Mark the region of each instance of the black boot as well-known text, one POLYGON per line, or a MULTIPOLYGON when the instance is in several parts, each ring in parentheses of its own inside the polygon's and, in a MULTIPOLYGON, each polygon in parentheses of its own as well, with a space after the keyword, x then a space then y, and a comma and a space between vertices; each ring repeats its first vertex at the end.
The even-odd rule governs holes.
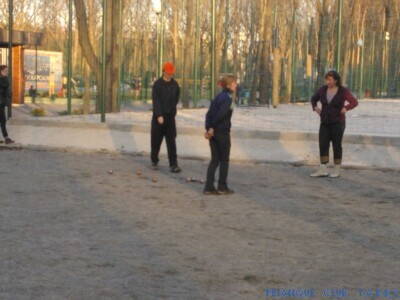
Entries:
POLYGON ((218 193, 221 195, 231 195, 235 193, 235 192, 227 187, 223 187, 225 188, 220 188, 218 189, 218 193))
POLYGON ((5 144, 9 145, 10 144, 14 144, 15 143, 11 138, 7 137, 6 139, 5 137, 5 144))
POLYGON ((205 195, 209 195, 209 196, 213 195, 215 196, 219 195, 219 192, 214 188, 209 188, 211 189, 206 188, 205 190, 204 188, 203 194, 205 195))
POLYGON ((178 166, 171 166, 170 169, 171 172, 174 173, 180 173, 182 171, 180 167, 178 166))

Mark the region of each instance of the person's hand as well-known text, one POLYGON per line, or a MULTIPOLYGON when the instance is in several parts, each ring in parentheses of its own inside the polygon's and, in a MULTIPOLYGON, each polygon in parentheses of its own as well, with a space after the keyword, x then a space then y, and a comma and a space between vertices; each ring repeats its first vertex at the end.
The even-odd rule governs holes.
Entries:
POLYGON ((211 128, 205 133, 205 138, 207 139, 211 139, 214 135, 214 130, 215 129, 211 128))
POLYGON ((315 107, 314 110, 319 116, 321 113, 321 109, 319 107, 315 107))
POLYGON ((159 116, 157 119, 158 123, 161 125, 165 124, 164 123, 164 119, 163 116, 159 116))
POLYGON ((344 107, 341 111, 341 114, 346 114, 347 113, 347 109, 345 108, 344 107))

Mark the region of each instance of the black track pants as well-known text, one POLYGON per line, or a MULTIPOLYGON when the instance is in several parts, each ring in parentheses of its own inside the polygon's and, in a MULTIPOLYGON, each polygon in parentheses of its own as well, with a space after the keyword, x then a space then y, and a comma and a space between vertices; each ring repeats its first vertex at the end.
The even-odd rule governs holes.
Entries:
POLYGON ((329 161, 329 156, 330 144, 332 143, 334 154, 334 164, 341 164, 343 155, 342 142, 345 130, 345 122, 337 122, 339 123, 327 124, 323 124, 322 122, 320 126, 319 137, 320 159, 322 164, 327 164, 329 161))
POLYGON ((2 134, 4 138, 8 137, 8 133, 6 127, 6 121, 7 123, 6 114, 6 106, 2 104, 0 104, 0 123, 2 134))
POLYGON ((219 176, 218 189, 227 189, 227 181, 229 166, 230 155, 231 143, 231 138, 229 132, 220 133, 216 132, 214 137, 209 141, 211 152, 211 161, 209 165, 207 175, 206 190, 213 190, 214 188, 215 174, 218 167, 219 167, 219 176))
POLYGON ((154 115, 152 120, 151 137, 151 159, 153 163, 159 163, 159 154, 163 139, 165 137, 167 145, 169 163, 171 167, 178 165, 177 158, 176 136, 177 136, 176 124, 174 115, 165 115, 164 118, 164 124, 162 125, 159 124, 156 117, 154 115))

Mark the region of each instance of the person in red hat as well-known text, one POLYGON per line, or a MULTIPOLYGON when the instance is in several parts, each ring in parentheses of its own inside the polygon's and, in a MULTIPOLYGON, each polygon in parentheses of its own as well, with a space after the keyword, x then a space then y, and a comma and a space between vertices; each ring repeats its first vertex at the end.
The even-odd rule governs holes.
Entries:
POLYGON ((177 113, 177 105, 179 101, 180 93, 180 88, 178 83, 173 77, 176 71, 174 64, 170 62, 166 62, 163 67, 163 76, 154 83, 152 92, 153 112, 151 131, 151 159, 153 169, 158 169, 159 158, 159 154, 162 142, 165 136, 167 146, 170 169, 171 172, 176 173, 182 172, 178 165, 177 157, 176 138, 177 134, 175 117, 177 113))

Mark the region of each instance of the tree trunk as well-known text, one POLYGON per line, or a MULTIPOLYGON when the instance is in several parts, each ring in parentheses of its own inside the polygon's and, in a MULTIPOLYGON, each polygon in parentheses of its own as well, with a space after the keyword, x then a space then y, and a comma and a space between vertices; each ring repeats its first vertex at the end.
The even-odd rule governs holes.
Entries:
POLYGON ((328 62, 327 57, 328 57, 329 37, 329 31, 328 29, 329 23, 328 0, 323 0, 318 10, 319 16, 319 21, 318 44, 317 67, 318 75, 316 84, 317 88, 322 85, 323 85, 324 81, 324 76, 326 71, 326 67, 328 62))
POLYGON ((100 63, 99 59, 96 55, 91 42, 88 28, 86 8, 85 4, 83 0, 74 0, 76 13, 79 37, 79 42, 84 56, 90 68, 96 77, 98 92, 102 92, 102 85, 106 84, 106 95, 105 93, 106 109, 107 112, 117 112, 119 109, 117 103, 119 84, 120 70, 120 53, 119 49, 120 45, 120 5, 122 5, 122 0, 118 0, 108 1, 106 9, 107 13, 107 24, 105 36, 106 40, 106 83, 102 82, 100 63))
MULTIPOLYGON (((216 26, 216 80, 220 80, 220 74, 222 70, 221 66, 222 66, 223 49, 225 44, 226 38, 226 30, 225 32, 224 28, 226 25, 226 18, 224 18, 226 11, 227 0, 221 0, 217 1, 218 5, 217 4, 216 26)), ((218 89, 218 87, 216 84, 216 89, 218 89)))
POLYGON ((275 48, 274 50, 273 71, 273 85, 272 96, 273 108, 277 108, 280 102, 280 94, 281 74, 282 65, 281 60, 281 52, 279 48, 275 48))
POLYGON ((91 91, 90 77, 87 63, 84 63, 83 70, 84 89, 83 98, 83 113, 85 114, 89 114, 90 112, 91 91))
POLYGON ((185 62, 184 63, 184 75, 183 86, 182 103, 184 108, 189 108, 190 104, 191 97, 190 93, 191 83, 191 79, 193 72, 192 73, 193 67, 193 57, 194 49, 193 51, 194 41, 193 21, 194 19, 194 4, 192 0, 188 0, 186 3, 186 22, 185 39, 184 58, 185 62))
POLYGON ((261 31, 262 35, 262 49, 261 53, 259 74, 260 78, 260 83, 259 87, 260 91, 260 104, 267 104, 269 99, 269 93, 270 79, 268 75, 268 67, 270 59, 270 47, 268 41, 270 41, 272 35, 270 30, 271 26, 271 16, 269 12, 271 11, 269 1, 265 0, 263 4, 262 13, 261 31))

